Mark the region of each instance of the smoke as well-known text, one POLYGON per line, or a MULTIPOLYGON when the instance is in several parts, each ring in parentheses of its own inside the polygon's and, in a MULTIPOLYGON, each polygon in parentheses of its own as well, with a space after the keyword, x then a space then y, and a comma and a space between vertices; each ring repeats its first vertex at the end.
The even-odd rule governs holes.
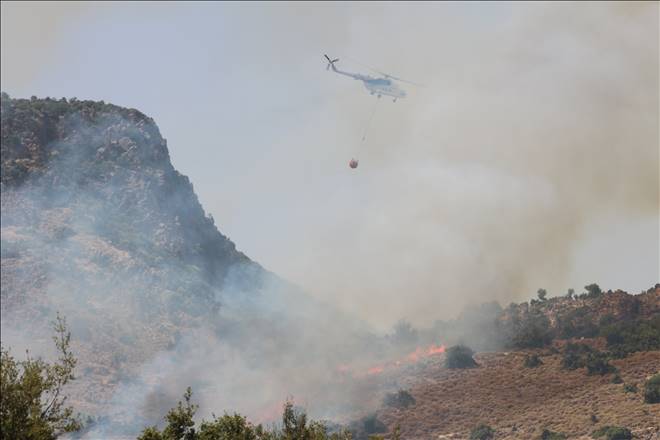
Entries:
MULTIPOLYGON (((552 4, 475 6, 460 12, 457 5, 355 5, 347 19, 351 41, 330 54, 339 57, 341 67, 352 72, 365 69, 344 58, 357 58, 393 74, 426 84, 426 89, 404 85, 410 97, 395 104, 382 99, 366 143, 358 142, 373 99, 356 82, 330 74, 320 77, 338 93, 328 91, 327 108, 309 123, 315 133, 333 133, 332 142, 317 141, 343 160, 355 155, 362 160, 356 173, 343 172, 332 191, 318 193, 323 205, 293 235, 295 256, 278 261, 275 270, 384 328, 402 315, 420 324, 455 315, 465 304, 494 299, 504 302, 529 297, 540 286, 557 295, 591 281, 634 290, 650 286, 659 278, 658 241, 658 4, 552 4), (605 262, 611 253, 629 256, 614 278, 603 270, 592 273, 603 278, 590 280, 572 265, 591 228, 604 223, 609 225, 600 241, 615 244, 606 235, 626 234, 628 246, 590 255, 605 262), (646 221, 643 233, 629 229, 646 221), (634 268, 642 260, 644 273, 634 268)), ((316 149, 299 159, 305 163, 318 154, 316 149)), ((302 138, 310 140, 314 134, 305 132, 302 138)))
MULTIPOLYGON (((605 286, 637 292, 660 279, 658 240, 658 5, 650 2, 570 4, 408 3, 334 3, 109 5, 103 9, 87 7, 84 19, 67 19, 68 37, 60 37, 60 58, 26 94, 91 97, 136 106, 156 119, 167 134, 175 167, 192 178, 203 205, 247 255, 305 290, 384 329, 402 316, 421 324, 456 315, 466 304, 494 299, 504 302, 528 297, 541 286, 556 294, 596 281, 605 286), (371 73, 352 59, 427 86, 422 88, 402 83, 409 96, 395 104, 382 98, 364 143, 360 141, 374 102, 360 83, 324 70, 323 52, 338 59, 342 70, 371 73), (361 160, 354 173, 345 165, 352 156, 361 160)), ((16 39, 3 39, 3 69, 17 69, 16 77, 26 78, 30 66, 6 49, 16 39)), ((15 87, 3 72, 3 86, 15 87)))
POLYGON ((79 360, 76 379, 66 391, 78 411, 99 416, 87 438, 135 436, 143 426, 157 424, 188 385, 194 389, 201 406, 200 417, 224 410, 241 412, 257 420, 271 422, 277 418, 287 395, 308 406, 311 415, 340 416, 362 408, 366 400, 337 372, 337 366, 376 359, 384 343, 360 321, 314 299, 244 257, 216 229, 199 204, 188 179, 176 172, 169 161, 166 144, 151 121, 138 112, 97 103, 66 103, 51 100, 11 101, 3 99, 2 284, 2 343, 14 352, 32 344, 34 353, 51 359, 55 353, 48 343, 49 323, 57 310, 67 318, 72 332, 73 351, 79 360), (59 114, 63 108, 76 108, 74 112, 59 114))

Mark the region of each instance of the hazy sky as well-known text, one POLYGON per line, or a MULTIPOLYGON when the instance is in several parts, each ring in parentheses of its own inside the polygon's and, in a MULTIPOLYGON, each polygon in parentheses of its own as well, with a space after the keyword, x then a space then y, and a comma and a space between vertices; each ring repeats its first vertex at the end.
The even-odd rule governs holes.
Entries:
POLYGON ((658 3, 308 3, 156 3, 2 2, 2 90, 14 97, 44 96, 100 100, 138 109, 154 118, 167 141, 174 167, 189 176, 204 207, 240 249, 267 268, 381 327, 403 316, 419 323, 453 315, 466 303, 487 299, 506 301, 529 297, 541 286, 558 295, 591 282, 636 292, 660 281, 659 165, 658 150, 658 3), (409 97, 398 102, 380 100, 366 141, 359 142, 376 100, 358 82, 326 71, 323 53, 340 58, 339 67, 369 73, 353 59, 425 85, 424 89, 405 85, 409 97), (346 167, 351 156, 361 159, 357 171, 346 167))

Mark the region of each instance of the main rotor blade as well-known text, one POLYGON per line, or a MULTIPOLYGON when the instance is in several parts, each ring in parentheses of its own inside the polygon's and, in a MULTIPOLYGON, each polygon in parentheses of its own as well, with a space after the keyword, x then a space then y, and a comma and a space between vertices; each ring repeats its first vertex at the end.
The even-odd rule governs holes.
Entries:
POLYGON ((410 81, 400 78, 392 76, 393 75, 384 74, 386 77, 399 81, 407 83, 420 87, 424 87, 426 86, 415 82, 410 81))
POLYGON ((325 58, 329 61, 328 62, 332 63, 331 59, 326 55, 328 54, 324 54, 325 58))
POLYGON ((424 85, 410 81, 390 75, 386 73, 374 68, 367 65, 351 58, 348 58, 352 61, 363 66, 364 67, 369 69, 385 77, 393 79, 399 81, 408 83, 417 86, 421 87, 425 87, 424 85))

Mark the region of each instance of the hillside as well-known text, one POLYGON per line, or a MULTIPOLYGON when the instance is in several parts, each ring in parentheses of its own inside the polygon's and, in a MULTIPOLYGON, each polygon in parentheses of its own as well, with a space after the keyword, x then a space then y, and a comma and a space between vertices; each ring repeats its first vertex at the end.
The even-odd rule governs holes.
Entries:
POLYGON ((329 344, 336 338, 365 334, 360 323, 351 320, 270 273, 236 249, 234 243, 221 233, 199 203, 189 179, 173 169, 166 144, 153 120, 138 111, 100 102, 44 99, 12 99, 3 93, 1 107, 2 120, 1 209, 2 216, 1 307, 3 344, 19 352, 27 346, 38 354, 49 355, 50 324, 57 310, 67 318, 73 334, 73 348, 80 361, 71 391, 73 404, 85 414, 110 416, 133 428, 149 422, 190 384, 198 391, 220 389, 224 392, 209 391, 208 397, 215 405, 230 406, 254 415, 291 393, 316 392, 308 385, 317 381, 313 374, 297 375, 286 384, 284 379, 305 366, 327 363, 326 356, 340 359, 352 349, 350 343, 328 351, 317 343, 323 337, 329 344), (260 391, 261 403, 251 402, 247 396, 260 391), (236 375, 236 371, 249 371, 251 375, 236 375), (139 414, 137 423, 129 420, 139 414))
MULTIPOLYGON (((608 425, 629 427, 637 439, 654 440, 660 438, 660 404, 645 404, 641 393, 646 379, 660 372, 660 284, 635 296, 622 291, 593 292, 569 297, 558 297, 511 305, 497 313, 484 338, 503 344, 475 354, 477 368, 451 369, 445 366, 446 353, 430 356, 408 367, 381 371, 381 384, 390 384, 377 391, 382 406, 374 413, 391 434, 398 425, 403 439, 468 439, 472 429, 483 423, 495 429, 495 439, 539 439, 544 429, 564 433, 570 438, 588 439, 595 429, 608 425), (611 371, 597 370, 591 375, 583 364, 573 363, 567 368, 571 347, 588 347, 584 359, 597 359, 600 353, 610 359, 611 371), (384 396, 405 389, 411 397, 406 405, 400 406, 386 403, 384 396), (525 359, 533 354, 539 357, 541 364, 531 369, 525 365, 525 359), (626 386, 635 386, 636 390, 626 390, 626 386)), ((459 328, 465 325, 458 320, 451 325, 459 328)), ((447 342, 461 342, 459 338, 447 342)))
MULTIPOLYGON (((590 438, 589 434, 597 428, 606 425, 628 426, 641 439, 657 439, 659 434, 660 406, 644 404, 640 392, 626 393, 623 384, 612 383, 612 376, 588 376, 582 370, 565 371, 560 368, 561 355, 540 352, 543 365, 532 369, 523 367, 525 352, 482 353, 475 356, 480 368, 461 370, 449 370, 443 367, 442 358, 438 357, 406 382, 416 404, 404 409, 384 408, 376 414, 389 427, 400 425, 403 439, 420 439, 441 438, 466 439, 473 428, 482 423, 489 425, 497 432, 496 439, 538 439, 544 429, 566 433, 571 438, 590 438), (592 421, 591 415, 597 416, 598 422, 592 421)), ((625 359, 613 361, 625 384, 635 384, 641 389, 645 380, 657 371, 660 364, 660 351, 636 353, 625 359)))

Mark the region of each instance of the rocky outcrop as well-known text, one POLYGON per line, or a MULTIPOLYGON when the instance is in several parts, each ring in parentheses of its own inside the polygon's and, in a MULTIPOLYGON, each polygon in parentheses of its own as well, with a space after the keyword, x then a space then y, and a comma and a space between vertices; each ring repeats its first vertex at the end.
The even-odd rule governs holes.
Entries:
POLYGON ((3 227, 31 224, 50 236, 59 234, 70 235, 77 230, 73 225, 83 226, 120 249, 137 250, 138 244, 135 239, 139 235, 140 251, 157 258, 174 257, 200 267, 208 280, 215 283, 225 278, 227 268, 237 263, 251 263, 247 257, 236 250, 235 245, 217 230, 212 219, 206 216, 187 177, 180 174, 171 165, 166 143, 152 119, 133 109, 126 109, 101 102, 50 99, 14 100, 2 94, 2 193, 3 227), (38 219, 41 224, 33 224, 38 219))
POLYGON ((203 325, 215 331, 218 338, 229 339, 235 316, 220 313, 223 304, 232 298, 257 296, 264 283, 280 283, 296 302, 305 303, 305 298, 237 250, 233 242, 217 230, 212 218, 206 215, 188 178, 173 169, 166 144, 153 120, 138 111, 92 101, 37 99, 12 99, 3 93, 1 103, 1 204, 2 228, 1 301, 3 344, 13 343, 12 335, 19 335, 34 349, 39 341, 49 341, 51 322, 57 310, 67 317, 73 333, 74 352, 80 357, 79 378, 74 385, 73 400, 81 410, 97 414, 103 401, 109 399, 117 384, 136 375, 141 365, 163 350, 173 349, 184 331, 203 325))

